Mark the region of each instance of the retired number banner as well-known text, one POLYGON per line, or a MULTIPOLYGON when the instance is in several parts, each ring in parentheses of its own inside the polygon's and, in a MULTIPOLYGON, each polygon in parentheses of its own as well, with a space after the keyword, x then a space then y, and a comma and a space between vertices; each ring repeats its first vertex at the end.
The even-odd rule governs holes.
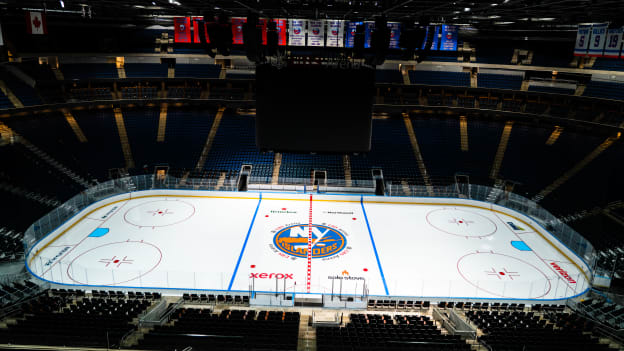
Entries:
POLYGON ((591 25, 579 25, 578 28, 575 46, 574 53, 575 56, 582 56, 586 55, 589 46, 589 42, 591 35, 591 25))
POLYGON ((591 34, 592 32, 588 53, 589 56, 593 56, 595 57, 602 56, 605 44, 607 34, 607 30, 608 24, 596 24, 592 27, 591 34))
POLYGON ((604 57, 615 58, 619 58, 622 44, 622 39, 624 30, 624 26, 619 28, 608 29, 605 44, 604 57))

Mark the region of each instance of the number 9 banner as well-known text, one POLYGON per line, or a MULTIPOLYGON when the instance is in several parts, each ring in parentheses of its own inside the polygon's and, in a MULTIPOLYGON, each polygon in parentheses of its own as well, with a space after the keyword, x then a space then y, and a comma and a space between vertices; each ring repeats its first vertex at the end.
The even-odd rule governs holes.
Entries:
POLYGON ((597 57, 603 55, 603 51, 606 40, 608 23, 603 24, 597 24, 593 25, 588 53, 589 56, 597 57))
POLYGON ((591 34, 591 25, 579 25, 577 35, 574 52, 574 56, 584 56, 587 54, 587 50, 589 46, 589 42, 591 34))

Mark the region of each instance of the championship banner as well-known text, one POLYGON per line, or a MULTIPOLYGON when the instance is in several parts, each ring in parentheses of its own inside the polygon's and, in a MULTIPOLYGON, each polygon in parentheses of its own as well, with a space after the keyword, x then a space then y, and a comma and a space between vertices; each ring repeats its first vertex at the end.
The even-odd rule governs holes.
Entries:
POLYGON ((343 41, 344 34, 344 30, 345 20, 327 20, 326 22, 328 27, 327 38, 327 47, 344 47, 344 39, 343 41))
POLYGON ((199 35, 199 30, 204 30, 206 41, 208 44, 210 41, 208 35, 206 24, 205 22, 202 29, 201 27, 200 29, 199 22, 197 22, 203 20, 203 17, 194 17, 192 18, 193 28, 193 42, 196 43, 201 43, 199 35))
POLYGON ((392 49, 399 49, 399 42, 401 30, 400 27, 401 26, 400 22, 388 22, 387 25, 390 32, 390 37, 389 48, 392 49))
POLYGON ((240 17, 232 17, 231 21, 232 27, 233 41, 233 45, 242 45, 243 43, 243 25, 246 21, 246 18, 240 17))
POLYGON ((364 23, 365 27, 365 43, 364 47, 366 48, 370 48, 371 46, 372 34, 375 29, 375 22, 366 22, 364 23))
POLYGON ((345 47, 349 48, 353 48, 354 46, 354 41, 356 30, 357 25, 360 25, 364 23, 362 22, 348 22, 347 26, 346 41, 345 47))
POLYGON ((624 27, 619 27, 621 28, 616 28, 608 29, 607 33, 607 37, 605 43, 604 57, 615 58, 619 58, 620 54, 623 36, 624 31, 624 27))
POLYGON ((591 34, 591 25, 579 25, 578 28, 575 46, 574 53, 575 56, 582 56, 586 55, 589 46, 589 42, 591 34))
POLYGON ((276 26, 278 38, 278 46, 285 46, 287 42, 287 37, 286 35, 287 31, 286 22, 287 24, 286 19, 273 19, 272 21, 276 23, 276 26))
POLYGON ((0 46, 3 46, 4 45, 3 40, 2 30, 1 23, 0 24, 0 46))
POLYGON ((442 25, 442 37, 440 47, 440 51, 457 51, 458 27, 453 25, 442 25))
POLYGON ((324 26, 324 22, 321 20, 308 20, 308 35, 307 46, 320 47, 324 46, 324 37, 325 33, 324 26))
POLYGON ((27 32, 30 34, 36 34, 40 35, 47 34, 47 28, 45 15, 40 12, 26 12, 27 28, 27 32))
POLYGON ((190 17, 174 17, 174 42, 179 43, 191 43, 191 34, 190 17))
POLYGON ((293 46, 305 46, 306 36, 306 28, 307 20, 303 19, 290 19, 289 22, 289 27, 288 25, 289 30, 288 45, 293 46))
POLYGON ((592 28, 591 34, 592 33, 588 52, 588 56, 598 57, 603 55, 604 46, 605 46, 608 23, 603 24, 595 24, 592 28))

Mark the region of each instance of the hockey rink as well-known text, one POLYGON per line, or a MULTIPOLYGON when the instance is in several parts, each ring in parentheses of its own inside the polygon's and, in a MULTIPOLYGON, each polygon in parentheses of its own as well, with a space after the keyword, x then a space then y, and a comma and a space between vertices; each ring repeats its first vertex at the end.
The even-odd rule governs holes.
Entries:
POLYGON ((512 210, 479 201, 442 198, 417 198, 281 193, 245 193, 169 190, 152 190, 119 195, 92 204, 34 245, 27 256, 26 263, 30 271, 41 279, 61 284, 118 288, 134 288, 274 292, 325 294, 361 295, 424 298, 477 298, 554 300, 579 295, 588 289, 589 269, 582 260, 533 220, 512 210))

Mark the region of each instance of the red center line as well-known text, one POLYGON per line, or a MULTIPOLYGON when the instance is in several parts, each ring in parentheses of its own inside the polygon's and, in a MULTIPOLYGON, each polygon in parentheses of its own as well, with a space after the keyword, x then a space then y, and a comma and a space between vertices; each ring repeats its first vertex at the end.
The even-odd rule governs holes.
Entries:
POLYGON ((310 195, 309 216, 309 229, 308 240, 307 263, 307 292, 310 293, 311 283, 311 269, 312 247, 312 205, 313 201, 312 199, 312 195, 310 195))

